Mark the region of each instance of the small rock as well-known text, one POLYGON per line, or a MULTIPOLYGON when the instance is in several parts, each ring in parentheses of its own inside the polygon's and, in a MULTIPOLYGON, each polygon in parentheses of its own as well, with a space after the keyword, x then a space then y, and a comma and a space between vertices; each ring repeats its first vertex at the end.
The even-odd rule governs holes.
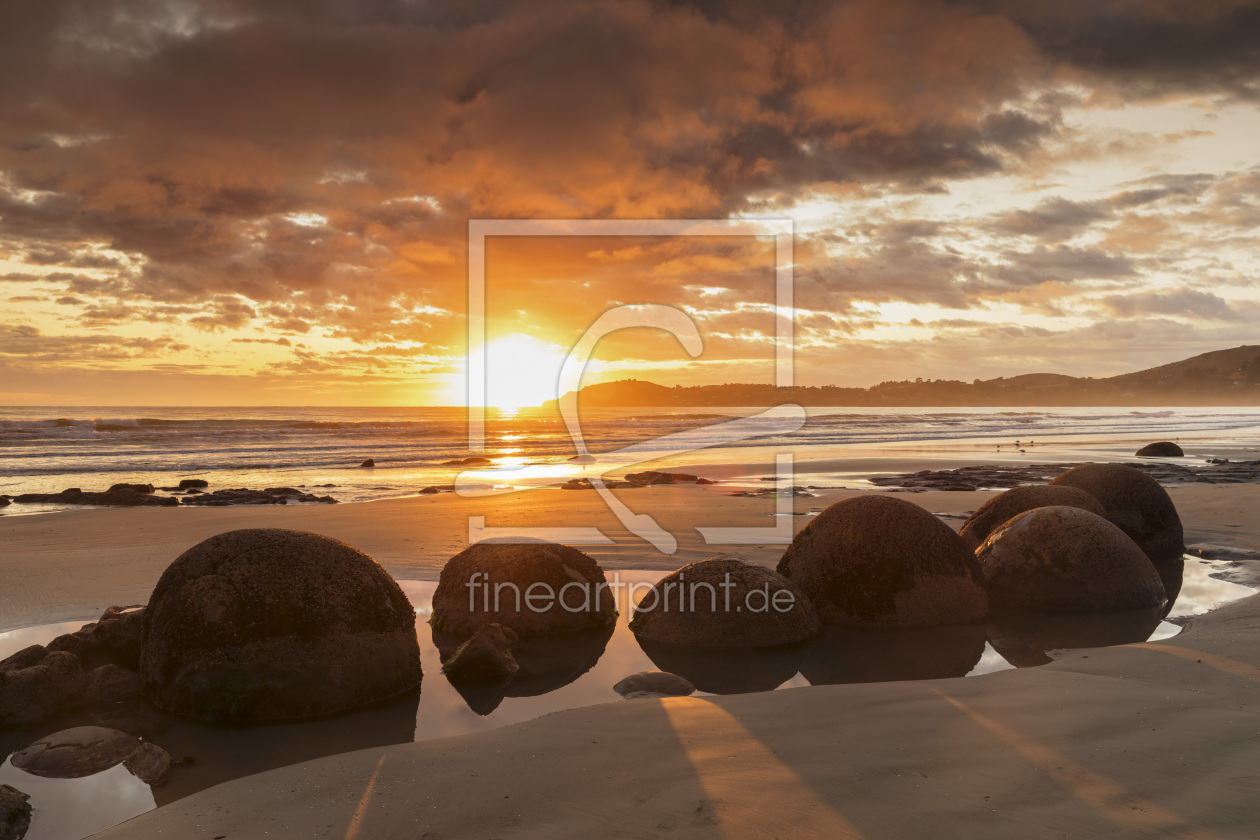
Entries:
POLYGON ((153 787, 161 786, 168 778, 172 764, 172 759, 167 751, 150 742, 142 742, 123 762, 125 768, 137 778, 153 787))
POLYGON ((418 491, 419 495, 429 495, 436 494, 440 492, 437 487, 432 486, 428 486, 418 491))
POLYGON ((8 785, 0 785, 0 840, 22 840, 30 825, 32 808, 29 802, 30 796, 8 785))
POLYGON ((521 669, 510 649, 520 641, 515 631, 496 623, 481 626, 473 636, 461 645, 443 665, 443 671, 452 681, 475 682, 487 682, 500 681, 517 673, 521 669))
POLYGON ((192 478, 194 479, 184 479, 180 481, 178 487, 181 489, 200 488, 204 488, 208 487, 209 483, 206 479, 192 478))
POLYGON ((374 459, 369 458, 365 460, 360 464, 360 468, 370 468, 375 467, 374 459))
POLYGON ((654 697, 686 696, 695 692, 696 688, 690 681, 678 675, 662 671, 646 671, 627 676, 614 685, 613 690, 627 699, 654 697))
POLYGON ((6 498, 0 497, 0 508, 2 508, 10 505, 12 503, 6 498))
POLYGON ((488 458, 478 456, 468 457, 469 458, 451 460, 442 463, 443 466, 483 466, 493 464, 492 460, 488 458))

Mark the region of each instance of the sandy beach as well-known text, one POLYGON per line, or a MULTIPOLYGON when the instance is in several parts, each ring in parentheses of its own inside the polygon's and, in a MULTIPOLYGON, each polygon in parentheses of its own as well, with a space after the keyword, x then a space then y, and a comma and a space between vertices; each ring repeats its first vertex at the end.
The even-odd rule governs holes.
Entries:
MULTIPOLYGON (((1255 710, 1260 661, 1250 640, 1260 627, 1260 595, 1192 620, 1189 629, 1169 641, 1073 652, 1049 665, 962 679, 814 687, 747 695, 620 702, 572 710, 487 732, 337 755, 223 783, 121 824, 100 837, 664 837, 1152 837, 1241 838, 1255 835, 1259 717, 1255 710)), ((720 486, 636 488, 619 496, 638 512, 648 512, 680 538, 676 555, 662 555, 623 529, 594 493, 541 490, 473 500, 449 494, 337 506, 85 510, 0 518, 0 572, 10 584, 0 614, 2 628, 93 617, 110 604, 144 603, 164 567, 187 547, 234 527, 278 527, 317 531, 371 553, 399 580, 434 580, 447 560, 466 545, 468 516, 485 516, 491 525, 592 524, 604 530, 616 544, 584 548, 606 569, 669 569, 724 552, 703 542, 693 526, 770 525, 774 499, 735 497, 720 486)), ((1190 544, 1260 551, 1260 484, 1170 487, 1190 544)), ((992 493, 930 491, 901 495, 957 526, 992 493)), ((729 546, 735 555, 772 567, 782 553, 781 545, 729 546)), ((792 500, 798 512, 816 511, 862 490, 792 500)), ((1233 570, 1237 580, 1260 581, 1260 568, 1243 565, 1233 570)), ((792 516, 797 531, 810 518, 792 516)))
MULTIPOLYGON (((480 499, 448 494, 336 506, 98 509, 0 518, 0 573, 9 584, 0 608, 0 631, 40 623, 93 618, 109 605, 143 604, 164 568, 185 550, 211 535, 238 528, 275 527, 312 531, 342 540, 373 556, 398 580, 436 580, 444 563, 467 545, 469 516, 486 516, 488 526, 589 525, 599 527, 616 545, 582 547, 606 569, 672 570, 687 563, 727 552, 772 567, 783 554, 783 545, 707 546, 694 527, 723 526, 770 527, 775 507, 772 499, 734 497, 719 485, 653 487, 620 492, 617 496, 637 511, 651 514, 680 540, 677 553, 664 556, 626 530, 593 492, 538 490, 480 499)), ((1175 487, 1169 489, 1186 527, 1188 544, 1204 543, 1260 550, 1253 511, 1260 509, 1260 486, 1246 484, 1175 487)), ((954 515, 945 521, 958 528, 962 515, 980 506, 993 493, 932 491, 901 495, 932 512, 954 515)), ((796 511, 816 510, 863 491, 841 491, 823 496, 793 500, 796 511)), ((808 517, 796 516, 792 527, 803 527, 808 517)))
POLYGON ((561 713, 489 733, 355 752, 237 780, 144 815, 97 836, 102 838, 425 837, 563 837, 864 838, 1253 838, 1260 817, 1256 704, 1260 657, 1250 639, 1260 626, 1260 598, 1251 598, 1202 620, 1171 642, 1084 651, 1042 667, 959 680, 816 687, 730 697, 626 701, 561 713))

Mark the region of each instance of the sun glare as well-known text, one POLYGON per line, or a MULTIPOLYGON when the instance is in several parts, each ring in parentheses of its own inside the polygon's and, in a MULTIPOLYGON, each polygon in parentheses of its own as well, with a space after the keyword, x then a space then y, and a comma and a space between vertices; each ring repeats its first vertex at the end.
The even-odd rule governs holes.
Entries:
POLYGON ((565 348, 522 334, 514 333, 493 339, 485 345, 487 385, 487 404, 502 409, 515 409, 532 406, 557 397, 557 382, 561 367, 568 353, 565 348))

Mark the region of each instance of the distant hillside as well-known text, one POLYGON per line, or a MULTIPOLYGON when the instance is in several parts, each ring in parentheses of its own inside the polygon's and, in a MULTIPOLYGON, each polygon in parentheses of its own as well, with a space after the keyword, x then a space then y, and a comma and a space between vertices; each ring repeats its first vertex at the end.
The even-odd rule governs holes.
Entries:
POLYGON ((770 385, 747 384, 671 387, 633 379, 587 386, 578 394, 580 405, 587 407, 736 406, 767 406, 788 403, 815 406, 1048 406, 1260 405, 1260 344, 1206 353, 1178 362, 1106 379, 1080 378, 1051 373, 1039 373, 967 383, 959 380, 909 380, 884 382, 867 389, 830 386, 777 389, 770 385))

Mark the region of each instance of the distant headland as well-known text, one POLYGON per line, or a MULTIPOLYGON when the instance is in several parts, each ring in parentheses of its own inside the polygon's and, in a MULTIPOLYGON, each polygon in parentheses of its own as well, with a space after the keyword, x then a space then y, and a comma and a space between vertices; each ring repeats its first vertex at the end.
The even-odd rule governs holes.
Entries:
MULTIPOLYGON (((581 389, 578 396, 582 407, 763 406, 792 403, 808 406, 1128 406, 1209 405, 1260 406, 1260 345, 1248 345, 1212 352, 1146 370, 1104 378, 1081 378, 1052 373, 1032 373, 1015 377, 973 381, 920 379, 883 382, 870 388, 819 386, 780 388, 764 384, 732 384, 672 387, 633 379, 589 385, 581 389)), ((542 407, 554 407, 558 401, 549 399, 542 407)))

